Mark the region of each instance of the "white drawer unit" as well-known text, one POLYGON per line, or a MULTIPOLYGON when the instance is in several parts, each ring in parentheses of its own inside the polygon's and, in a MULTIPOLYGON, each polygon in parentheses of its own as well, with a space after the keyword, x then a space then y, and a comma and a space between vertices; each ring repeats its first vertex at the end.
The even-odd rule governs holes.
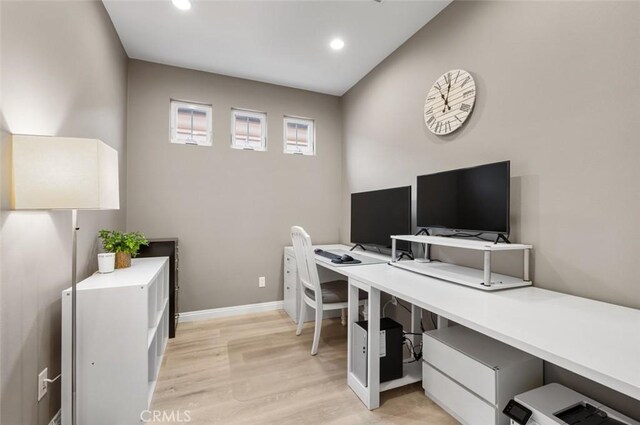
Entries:
POLYGON ((542 385, 543 375, 543 365, 541 360, 505 344, 462 326, 453 326, 424 333, 423 358, 423 385, 426 395, 437 403, 463 424, 472 425, 509 425, 509 419, 501 413, 511 397, 542 385))
POLYGON ((289 249, 285 248, 284 263, 284 267, 295 271, 296 269, 295 256, 292 249, 289 249))
POLYGON ((297 273, 295 261, 295 257, 285 252, 284 259, 284 308, 288 315, 296 322, 298 318, 299 304, 298 286, 297 273))

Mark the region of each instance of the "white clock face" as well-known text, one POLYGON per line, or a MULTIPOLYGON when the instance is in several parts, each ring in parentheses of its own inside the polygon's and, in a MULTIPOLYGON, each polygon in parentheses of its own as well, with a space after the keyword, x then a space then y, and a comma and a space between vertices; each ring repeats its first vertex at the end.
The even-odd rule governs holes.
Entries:
POLYGON ((465 122, 472 110, 475 102, 476 90, 474 79, 467 71, 456 69, 447 72, 440 77, 434 84, 427 96, 424 108, 424 117, 425 123, 428 129, 435 134, 440 135, 444 135, 449 134, 458 129, 465 122))

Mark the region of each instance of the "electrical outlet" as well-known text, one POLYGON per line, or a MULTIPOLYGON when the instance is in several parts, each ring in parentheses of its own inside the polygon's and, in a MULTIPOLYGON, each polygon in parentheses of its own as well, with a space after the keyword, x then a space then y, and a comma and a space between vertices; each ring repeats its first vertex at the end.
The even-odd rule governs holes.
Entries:
POLYGON ((266 286, 266 278, 264 277, 259 277, 259 288, 260 286, 262 288, 266 286))
POLYGON ((47 391, 47 384, 46 380, 48 377, 48 368, 46 368, 38 374, 38 401, 39 401, 46 395, 47 391))

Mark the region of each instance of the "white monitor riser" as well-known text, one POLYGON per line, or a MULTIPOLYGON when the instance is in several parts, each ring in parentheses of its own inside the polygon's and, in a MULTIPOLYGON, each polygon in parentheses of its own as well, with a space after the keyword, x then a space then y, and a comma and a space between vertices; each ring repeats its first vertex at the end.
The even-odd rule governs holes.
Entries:
POLYGON ((466 240, 440 236, 418 235, 403 235, 401 236, 392 236, 392 261, 388 264, 405 270, 420 274, 486 291, 493 291, 528 286, 532 285, 529 275, 529 260, 531 245, 504 243, 496 243, 478 240, 466 240), (482 251, 484 256, 484 266, 483 270, 431 260, 427 254, 431 245, 482 251), (523 251, 523 277, 521 278, 491 272, 491 261, 492 253, 502 251, 513 251, 518 250, 523 251), (398 261, 396 254, 396 240, 406 241, 424 244, 425 257, 411 261, 398 261))

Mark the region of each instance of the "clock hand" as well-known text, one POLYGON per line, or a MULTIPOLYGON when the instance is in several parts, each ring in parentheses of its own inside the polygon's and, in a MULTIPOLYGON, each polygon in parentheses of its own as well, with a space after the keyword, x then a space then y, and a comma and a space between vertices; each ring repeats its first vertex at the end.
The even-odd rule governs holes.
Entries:
POLYGON ((450 88, 450 86, 449 84, 449 88, 446 99, 444 95, 438 86, 438 89, 442 99, 444 100, 444 104, 445 106, 443 109, 443 114, 446 110, 446 107, 448 107, 450 111, 451 109, 451 108, 448 104, 448 96, 450 88))
POLYGON ((443 99, 444 101, 443 112, 445 114, 447 106, 451 111, 451 108, 449 104, 448 103, 448 99, 450 91, 451 86, 451 82, 449 82, 448 87, 446 98, 445 97, 441 92, 441 96, 443 99))

